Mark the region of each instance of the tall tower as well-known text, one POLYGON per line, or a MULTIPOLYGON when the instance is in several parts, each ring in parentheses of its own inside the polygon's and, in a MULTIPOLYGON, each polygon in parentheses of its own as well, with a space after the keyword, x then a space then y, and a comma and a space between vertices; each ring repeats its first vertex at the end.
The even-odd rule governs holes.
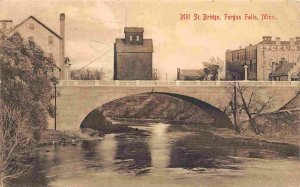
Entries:
POLYGON ((139 27, 125 27, 124 31, 125 35, 125 38, 116 39, 114 46, 114 80, 150 80, 153 78, 152 69, 152 58, 153 48, 152 39, 144 39, 143 34, 145 28, 139 27))

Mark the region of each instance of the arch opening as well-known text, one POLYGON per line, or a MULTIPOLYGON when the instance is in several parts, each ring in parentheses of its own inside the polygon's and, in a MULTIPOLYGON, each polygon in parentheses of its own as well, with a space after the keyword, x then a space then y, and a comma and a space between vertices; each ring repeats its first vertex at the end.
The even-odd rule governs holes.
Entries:
POLYGON ((175 93, 161 92, 144 92, 146 93, 135 94, 116 99, 106 103, 94 109, 85 117, 80 126, 80 128, 91 128, 95 129, 101 123, 108 125, 111 123, 105 118, 108 117, 114 119, 129 118, 133 118, 141 120, 155 120, 164 122, 166 121, 170 122, 195 123, 210 124, 218 128, 233 128, 230 118, 222 111, 218 108, 196 98, 175 93))

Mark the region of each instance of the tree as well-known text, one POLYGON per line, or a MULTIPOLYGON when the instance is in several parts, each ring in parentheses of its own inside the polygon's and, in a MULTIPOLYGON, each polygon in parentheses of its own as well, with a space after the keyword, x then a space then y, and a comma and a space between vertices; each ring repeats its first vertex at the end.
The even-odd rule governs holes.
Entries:
POLYGON ((1 109, 0 136, 0 142, 1 146, 0 151, 1 156, 0 161, 0 174, 2 185, 10 180, 18 177, 26 173, 30 167, 30 158, 33 153, 34 148, 37 144, 40 138, 40 134, 47 128, 48 109, 53 107, 51 103, 54 95, 53 85, 57 80, 54 76, 54 62, 49 58, 45 57, 43 50, 32 41, 28 41, 23 39, 20 34, 16 33, 9 37, 2 34, 0 42, 1 87, 0 104, 1 109))
POLYGON ((24 175, 30 171, 31 165, 29 160, 34 156, 36 148, 31 132, 27 125, 28 116, 23 116, 26 115, 22 111, 6 105, 1 101, 0 126, 0 179, 2 187, 7 183, 12 180, 24 175))
POLYGON ((100 69, 94 69, 87 68, 83 69, 75 69, 71 71, 71 79, 74 80, 102 80, 106 74, 102 68, 100 69))
POLYGON ((206 75, 206 77, 211 76, 211 80, 217 80, 218 76, 218 71, 222 69, 223 62, 222 61, 219 57, 211 57, 209 62, 204 62, 204 71, 206 75))
POLYGON ((260 134, 261 132, 256 122, 257 117, 269 110, 272 106, 275 100, 275 92, 271 94, 261 94, 264 89, 264 88, 255 87, 251 87, 244 85, 241 83, 235 83, 229 86, 229 88, 232 97, 229 105, 231 109, 231 113, 233 114, 234 122, 234 126, 236 131, 239 132, 239 128, 237 120, 238 115, 241 116, 246 116, 248 119, 249 124, 251 129, 252 129, 255 134, 260 134))
POLYGON ((37 141, 41 132, 47 128, 47 119, 48 109, 51 108, 54 92, 53 85, 56 80, 53 73, 54 67, 54 63, 51 59, 44 56, 44 51, 32 41, 27 41, 22 38, 20 34, 16 33, 9 37, 4 37, 1 41, 0 45, 1 49, 0 55, 1 69, 1 98, 7 105, 15 108, 19 108, 22 112, 26 112, 31 116, 28 121, 28 124, 35 136, 37 141))
POLYGON ((244 80, 244 78, 245 74, 243 65, 237 62, 229 62, 231 63, 227 63, 226 68, 226 80, 244 80))
POLYGON ((160 78, 160 71, 159 73, 158 69, 153 69, 153 77, 152 75, 153 80, 159 80, 160 78))

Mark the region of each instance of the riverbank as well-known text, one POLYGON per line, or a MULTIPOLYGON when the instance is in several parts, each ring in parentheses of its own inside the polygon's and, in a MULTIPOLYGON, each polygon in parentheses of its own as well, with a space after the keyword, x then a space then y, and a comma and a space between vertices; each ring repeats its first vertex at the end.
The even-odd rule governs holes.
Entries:
MULTIPOLYGON (((284 124, 264 125, 264 129, 265 133, 257 135, 250 129, 248 124, 244 124, 240 134, 236 133, 234 130, 226 128, 216 128, 208 124, 202 124, 189 122, 178 120, 151 119, 143 119, 121 118, 111 118, 110 120, 114 123, 126 124, 132 126, 137 125, 141 123, 166 123, 174 125, 177 125, 183 126, 179 128, 181 132, 196 132, 200 130, 206 130, 212 132, 214 135, 219 136, 231 138, 246 139, 258 140, 271 142, 276 143, 285 143, 300 146, 300 141, 299 128, 299 124, 295 123, 289 124, 284 124), (185 124, 181 125, 180 124, 185 124)), ((277 120, 277 124, 281 121, 277 120)), ((273 121, 275 124, 274 120, 273 121)))
MULTIPOLYGON (((233 144, 243 146, 249 146, 268 147, 275 146, 281 148, 288 147, 292 147, 294 149, 300 150, 300 136, 289 136, 285 137, 269 134, 264 134, 256 135, 256 134, 247 132, 247 133, 238 134, 233 130, 225 128, 214 128, 209 125, 201 124, 197 124, 179 125, 173 124, 169 127, 168 131, 182 137, 185 136, 196 135, 205 132, 209 136, 213 137, 214 141, 221 141, 225 142, 229 144, 233 144)), ((140 130, 134 127, 138 126, 142 123, 146 123, 139 120, 134 120, 129 122, 121 121, 123 122, 118 122, 114 121, 115 129, 111 131, 101 132, 95 130, 89 129, 82 130, 84 132, 78 131, 57 131, 49 129, 44 132, 41 137, 41 141, 39 142, 39 146, 51 145, 55 144, 58 145, 62 145, 75 144, 81 141, 102 141, 105 134, 116 133, 134 132, 136 133, 143 132, 143 130, 140 130)), ((153 122, 147 122, 150 123, 155 123, 153 122)))
POLYGON ((222 128, 213 128, 209 126, 189 125, 185 126, 170 126, 169 132, 173 133, 186 132, 185 138, 182 138, 183 140, 190 141, 190 139, 197 139, 197 141, 193 143, 188 143, 193 145, 194 148, 201 147, 201 142, 205 140, 206 142, 206 146, 209 146, 209 144, 217 144, 222 142, 223 146, 234 147, 234 146, 243 147, 252 147, 258 151, 251 156, 257 158, 267 158, 274 157, 274 152, 271 153, 265 150, 273 150, 280 153, 280 155, 276 155, 276 157, 280 156, 289 157, 295 157, 299 158, 300 156, 299 152, 300 148, 300 143, 294 140, 296 137, 287 138, 283 140, 270 135, 263 135, 265 134, 257 135, 253 134, 255 133, 243 134, 237 134, 234 130, 222 128), (207 139, 211 139, 207 143, 207 139))
POLYGON ((120 122, 116 124, 111 124, 100 130, 98 130, 87 128, 83 128, 78 131, 64 131, 49 129, 45 130, 41 135, 40 140, 38 144, 39 146, 52 145, 56 144, 59 145, 75 144, 80 141, 97 141, 102 140, 105 135, 105 134, 118 133, 134 132, 138 131, 138 129, 129 127, 128 128, 127 123, 120 122))
POLYGON ((75 144, 80 141, 98 141, 103 139, 103 137, 99 136, 91 136, 88 134, 84 134, 79 131, 63 131, 50 129, 46 129, 41 135, 41 136, 40 140, 38 144, 39 146, 52 145, 60 145, 75 144))

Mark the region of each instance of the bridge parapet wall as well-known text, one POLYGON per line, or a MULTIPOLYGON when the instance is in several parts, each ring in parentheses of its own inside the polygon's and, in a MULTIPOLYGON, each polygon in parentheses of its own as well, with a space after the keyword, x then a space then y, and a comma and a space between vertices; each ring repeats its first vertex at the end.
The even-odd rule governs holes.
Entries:
MULTIPOLYGON (((67 80, 61 81, 58 86, 59 96, 57 99, 57 126, 59 130, 78 130, 81 123, 86 116, 94 109, 104 104, 117 99, 137 94, 154 92, 171 93, 187 96, 203 101, 221 110, 228 106, 231 96, 227 89, 228 85, 235 83, 228 81, 149 81, 104 81, 94 80, 82 81, 67 80)), ((281 107, 294 97, 297 90, 299 90, 299 82, 283 82, 261 81, 256 82, 252 81, 240 81, 239 84, 257 87, 266 87, 262 93, 263 96, 268 93, 277 92, 278 98, 272 110, 275 111, 281 107)))
MULTIPOLYGON (((65 81, 60 81, 59 86, 192 86, 190 87, 197 86, 203 87, 208 86, 226 86, 233 85, 234 81, 158 81, 152 80, 148 81, 136 80, 129 81, 107 80, 63 80, 65 81)), ((236 81, 238 83, 242 85, 249 86, 261 87, 278 86, 290 86, 295 87, 300 86, 300 82, 298 81, 236 81)))

